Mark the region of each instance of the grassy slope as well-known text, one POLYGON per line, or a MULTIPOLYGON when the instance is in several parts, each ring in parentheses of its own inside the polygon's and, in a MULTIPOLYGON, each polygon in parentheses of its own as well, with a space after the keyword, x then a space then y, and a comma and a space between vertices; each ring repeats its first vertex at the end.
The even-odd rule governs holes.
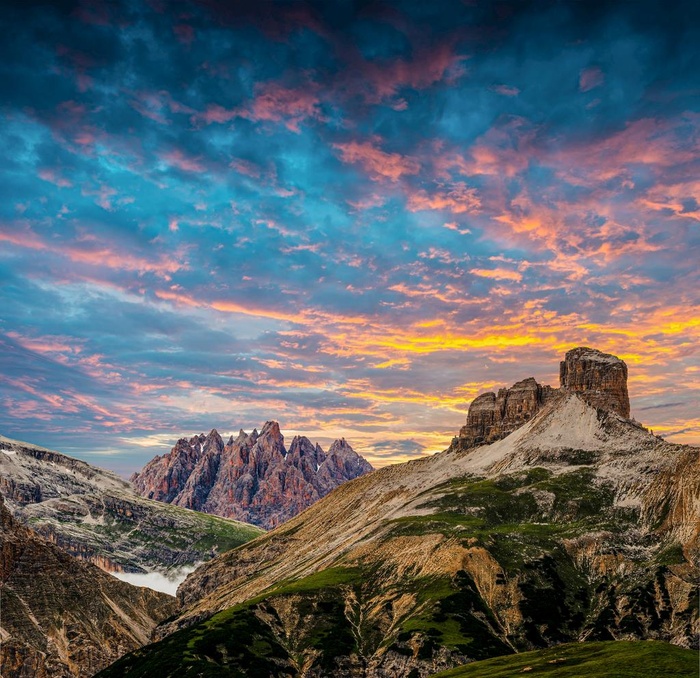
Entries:
POLYGON ((572 643, 542 650, 484 660, 436 674, 432 678, 509 678, 516 675, 543 676, 555 678, 696 678, 700 673, 699 655, 696 651, 684 649, 656 641, 614 641, 590 643, 572 643))
MULTIPOLYGON (((493 480, 469 477, 457 478, 426 494, 424 504, 437 512, 390 521, 390 535, 419 535, 439 533, 485 547, 498 560, 508 576, 520 576, 521 610, 526 620, 517 635, 510 638, 511 647, 500 638, 497 623, 470 576, 463 570, 454 577, 416 577, 386 578, 386 572, 377 573, 377 563, 349 568, 333 567, 295 582, 283 582, 261 595, 124 658, 101 676, 145 678, 158 668, 161 676, 236 676, 242 669, 252 675, 287 675, 284 671, 303 664, 310 651, 318 656, 314 663, 333 673, 334 658, 358 653, 358 641, 365 656, 384 648, 411 656, 419 638, 419 657, 428 659, 443 648, 474 660, 484 660, 537 646, 557 644, 577 639, 583 625, 592 630, 592 639, 608 640, 603 622, 590 617, 593 591, 585 573, 579 572, 561 545, 561 539, 604 527, 617 534, 636 522, 636 516, 623 514, 612 508, 613 498, 610 488, 593 483, 589 469, 579 467, 557 477, 541 467, 493 480), (418 604, 403 613, 390 636, 367 621, 360 630, 361 640, 349 623, 345 607, 349 590, 370 609, 378 604, 390 607, 404 594, 414 596, 418 604), (274 619, 283 607, 288 617, 290 604, 300 619, 311 620, 294 629, 294 638, 281 641, 280 628, 274 629, 261 619, 274 619)), ((661 642, 656 651, 672 655, 679 650, 661 642)), ((664 559, 677 560, 676 548, 663 552, 664 559)), ((654 643, 634 645, 652 649, 654 643)), ((645 597, 640 609, 650 606, 645 597)))
POLYGON ((124 496, 121 500, 125 505, 118 510, 104 506, 104 502, 95 502, 97 520, 83 520, 84 498, 63 500, 61 504, 62 512, 56 511, 51 515, 30 518, 28 524, 41 532, 43 527, 70 540, 73 545, 85 545, 88 551, 103 554, 115 563, 126 567, 137 565, 148 569, 182 563, 182 558, 194 562, 211 557, 212 553, 223 553, 264 534, 264 530, 248 524, 141 498, 124 496), (77 508, 71 511, 71 500, 77 508))

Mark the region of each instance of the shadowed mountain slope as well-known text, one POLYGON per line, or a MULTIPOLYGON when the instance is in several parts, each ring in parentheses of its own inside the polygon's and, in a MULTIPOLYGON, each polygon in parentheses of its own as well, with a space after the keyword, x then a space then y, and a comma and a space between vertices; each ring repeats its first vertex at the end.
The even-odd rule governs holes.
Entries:
POLYGON ((140 573, 169 571, 205 561, 260 535, 263 531, 254 526, 144 499, 138 496, 128 483, 114 474, 65 455, 30 444, 0 437, 0 493, 14 516, 75 557, 92 562, 109 571, 140 573))
POLYGON ((165 594, 121 582, 93 565, 72 557, 15 520, 0 498, 0 594, 2 613, 0 620, 0 668, 3 678, 61 678, 75 676, 87 678, 125 653, 145 644, 157 622, 171 614, 176 608, 176 599, 165 594))

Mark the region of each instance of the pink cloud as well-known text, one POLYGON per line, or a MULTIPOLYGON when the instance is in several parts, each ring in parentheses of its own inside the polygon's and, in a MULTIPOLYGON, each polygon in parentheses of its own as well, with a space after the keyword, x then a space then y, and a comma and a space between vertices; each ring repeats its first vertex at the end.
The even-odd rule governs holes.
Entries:
POLYGON ((479 211, 481 202, 476 189, 468 187, 463 181, 451 185, 449 190, 439 190, 430 194, 424 189, 409 193, 407 205, 409 210, 413 212, 427 210, 446 210, 456 214, 479 211))
POLYGON ((63 247, 54 242, 48 243, 26 226, 18 229, 16 225, 7 225, 8 230, 0 229, 0 242, 5 242, 20 247, 37 251, 49 251, 53 254, 64 257, 75 263, 83 264, 99 268, 134 272, 139 274, 150 273, 166 280, 170 279, 173 273, 188 268, 187 264, 183 262, 184 250, 179 250, 173 255, 155 257, 151 259, 115 249, 111 246, 100 242, 94 237, 75 240, 79 244, 63 247))
POLYGON ((414 158, 396 153, 388 153, 378 148, 374 144, 378 139, 374 137, 373 141, 358 142, 354 141, 343 143, 333 144, 334 148, 338 150, 342 161, 349 164, 359 164, 368 174, 374 180, 378 181, 387 179, 395 183, 404 175, 415 175, 421 170, 421 164, 414 158))
POLYGON ((229 164, 230 167, 238 172, 251 178, 258 179, 262 176, 262 168, 257 164, 247 160, 239 158, 234 158, 229 164))
POLYGON ((49 168, 43 168, 38 171, 38 176, 43 180, 62 188, 71 187, 74 185, 69 180, 61 176, 55 169, 49 168))
POLYGON ((534 144, 536 129, 524 118, 513 116, 499 121, 476 140, 467 152, 455 150, 443 151, 441 142, 436 145, 431 158, 437 177, 447 179, 451 177, 451 172, 456 171, 466 176, 483 175, 512 177, 526 169, 530 161, 536 154, 534 144))
POLYGON ((288 88, 276 82, 268 82, 256 85, 254 98, 248 106, 237 110, 235 115, 255 121, 281 122, 292 132, 300 133, 299 125, 306 120, 311 119, 324 120, 320 105, 320 101, 315 91, 316 87, 311 83, 298 88, 288 88))
POLYGON ((579 77, 579 90, 582 92, 586 92, 595 88, 603 84, 605 78, 603 73, 599 67, 595 66, 581 70, 579 77))
POLYGON ((117 193, 116 189, 105 184, 103 184, 96 188, 84 186, 81 192, 83 196, 94 197, 95 199, 95 203, 107 211, 113 211, 114 207, 112 199, 117 193))
POLYGON ((520 89, 516 87, 503 84, 495 85, 490 88, 490 89, 504 96, 511 97, 515 97, 520 93, 520 89))
POLYGON ((193 122, 200 120, 207 124, 218 123, 224 123, 229 121, 237 116, 236 111, 227 109, 217 104, 212 104, 208 106, 204 112, 193 114, 193 122))
POLYGON ((172 166, 176 167, 181 170, 189 172, 204 172, 205 168, 201 163, 199 158, 195 158, 185 155, 179 148, 161 155, 162 159, 172 166))
MULTIPOLYGON (((467 72, 463 63, 468 58, 464 55, 455 54, 449 40, 435 46, 415 49, 412 59, 397 59, 389 61, 369 61, 362 58, 354 51, 346 50, 345 56, 348 66, 343 78, 347 81, 342 87, 352 94, 357 93, 362 94, 368 103, 380 103, 395 96, 400 89, 408 87, 417 90, 423 90, 438 82, 445 81, 449 84, 455 81, 467 72)), ((398 101, 400 111, 405 102, 398 101)))
POLYGON ((27 337, 14 331, 5 333, 11 338, 28 350, 42 354, 65 353, 80 353, 82 350, 82 346, 78 340, 74 338, 65 336, 48 335, 35 337, 27 337))

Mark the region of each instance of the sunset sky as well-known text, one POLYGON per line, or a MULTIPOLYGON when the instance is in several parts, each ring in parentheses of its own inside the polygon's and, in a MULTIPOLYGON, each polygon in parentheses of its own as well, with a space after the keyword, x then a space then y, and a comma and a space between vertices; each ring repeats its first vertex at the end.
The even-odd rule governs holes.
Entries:
POLYGON ((180 438, 216 427, 223 435, 278 420, 288 441, 299 432, 324 445, 342 435, 373 464, 381 465, 443 450, 461 426, 474 396, 529 376, 557 386, 559 361, 572 346, 587 345, 620 355, 629 365, 632 414, 671 441, 700 444, 700 22, 697 2, 249 2, 147 2, 3 4, 0 81, 3 123, 0 127, 0 434, 48 446, 126 475, 180 438))

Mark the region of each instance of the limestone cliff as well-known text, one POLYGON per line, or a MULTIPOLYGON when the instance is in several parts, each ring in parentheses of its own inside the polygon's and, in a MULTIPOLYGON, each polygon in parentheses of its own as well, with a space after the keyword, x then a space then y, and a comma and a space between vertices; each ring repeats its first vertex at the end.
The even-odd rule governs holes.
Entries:
POLYGON ((508 435, 531 419, 552 396, 557 391, 549 386, 544 386, 537 383, 533 377, 515 383, 512 387, 500 389, 497 394, 490 392, 478 396, 470 406, 466 425, 460 431, 459 437, 465 440, 467 445, 489 444, 508 435))
POLYGON ((3 678, 87 678, 114 661, 122 655, 147 643, 157 622, 170 615, 175 609, 175 599, 167 595, 119 581, 95 566, 72 557, 14 519, 0 496, 0 593, 2 608, 0 623, 0 667, 3 678))
POLYGON ((564 359, 560 364, 560 389, 545 385, 541 385, 532 377, 518 382, 509 388, 502 388, 497 393, 489 392, 479 395, 470 405, 466 422, 454 444, 463 449, 476 445, 492 443, 509 435, 532 418, 545 404, 562 393, 570 392, 579 394, 594 407, 615 413, 625 418, 630 418, 630 407, 627 386, 627 365, 615 356, 585 347, 580 347, 567 352, 564 359))
POLYGON ((578 393, 592 406, 614 412, 625 418, 630 418, 630 405, 627 384, 628 372, 626 363, 615 356, 585 347, 580 347, 567 352, 565 358, 560 364, 560 383, 562 390, 578 393))
POLYGON ((278 422, 266 422, 261 430, 247 434, 241 430, 237 438, 230 437, 226 444, 215 429, 208 434, 179 440, 168 455, 153 458, 140 473, 132 475, 133 486, 144 497, 208 513, 240 520, 270 529, 296 515, 343 483, 371 471, 371 465, 353 450, 344 439, 335 441, 326 454, 319 445, 314 445, 306 436, 296 436, 287 451, 278 422))

